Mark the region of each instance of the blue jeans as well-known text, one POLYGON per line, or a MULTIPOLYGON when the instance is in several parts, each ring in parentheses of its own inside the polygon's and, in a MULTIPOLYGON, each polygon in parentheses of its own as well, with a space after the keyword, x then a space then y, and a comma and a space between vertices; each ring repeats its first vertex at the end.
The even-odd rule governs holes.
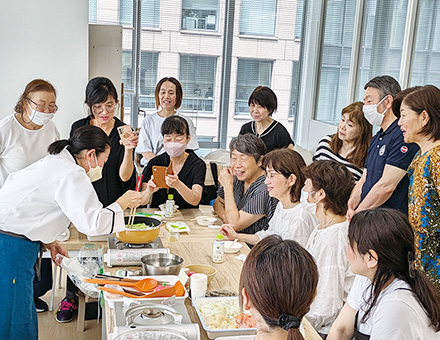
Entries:
POLYGON ((38 339, 38 321, 33 296, 34 265, 37 259, 40 247, 40 241, 32 241, 0 233, 0 301, 1 305, 0 312, 0 339, 17 340, 31 340, 38 339))

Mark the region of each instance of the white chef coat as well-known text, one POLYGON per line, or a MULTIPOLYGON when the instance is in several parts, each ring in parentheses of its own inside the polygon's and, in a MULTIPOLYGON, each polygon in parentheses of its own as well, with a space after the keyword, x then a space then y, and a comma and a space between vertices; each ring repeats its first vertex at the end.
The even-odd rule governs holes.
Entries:
POLYGON ((308 320, 319 333, 328 334, 333 323, 341 310, 353 283, 354 276, 350 269, 346 254, 346 247, 348 243, 348 229, 349 221, 335 224, 323 229, 315 228, 310 235, 306 248, 315 259, 318 269, 319 277, 316 296, 312 304, 309 312, 306 316, 308 320))
POLYGON ((422 306, 414 295, 408 283, 400 279, 396 279, 380 293, 377 303, 370 313, 368 318, 365 323, 361 323, 364 313, 369 308, 365 301, 369 301, 371 281, 365 277, 357 275, 354 281, 353 286, 347 298, 347 302, 351 308, 359 311, 358 320, 358 330, 365 335, 370 335, 370 340, 429 340, 440 339, 440 332, 436 333, 430 325, 430 321, 422 306))
MULTIPOLYGON (((160 117, 156 110, 155 112, 146 116, 143 121, 141 127, 138 144, 136 148, 136 153, 141 154, 145 152, 151 152, 157 155, 164 153, 163 144, 163 137, 161 133, 161 128, 163 123, 166 118, 160 117)), ((175 114, 185 119, 188 123, 189 127, 189 131, 191 138, 187 146, 187 149, 196 150, 200 147, 199 146, 196 133, 196 129, 192 121, 189 117, 184 116, 179 113, 175 114)), ((146 165, 148 163, 144 158, 140 161, 142 165, 146 165)))
POLYGON ((47 155, 48 146, 53 142, 60 139, 60 134, 52 120, 48 122, 39 129, 35 130, 28 129, 22 126, 17 120, 14 114, 4 118, 0 122, 0 187, 3 185, 8 175, 11 173, 24 168, 47 155))
POLYGON ((276 234, 282 237, 282 239, 288 239, 297 241, 301 246, 305 247, 311 233, 318 223, 316 216, 308 210, 305 209, 301 204, 297 204, 294 208, 284 209, 281 202, 278 202, 273 216, 270 220, 268 229, 259 231, 255 233, 260 239, 260 240, 267 236, 276 234))
POLYGON ((49 155, 25 168, 9 175, 4 185, 0 190, 0 229, 6 231, 25 236, 34 241, 41 241, 45 243, 51 243, 68 228, 70 221, 80 232, 92 236, 125 230, 123 211, 119 204, 114 203, 105 208, 101 204, 89 178, 83 168, 76 164, 74 158, 65 148, 59 155, 49 155))

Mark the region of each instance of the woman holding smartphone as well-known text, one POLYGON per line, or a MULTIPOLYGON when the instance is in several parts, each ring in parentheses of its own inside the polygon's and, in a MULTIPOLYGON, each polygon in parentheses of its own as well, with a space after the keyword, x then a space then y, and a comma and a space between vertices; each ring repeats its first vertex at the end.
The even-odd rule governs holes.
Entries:
POLYGON ((189 131, 189 126, 186 120, 179 116, 171 116, 164 120, 161 128, 161 132, 163 137, 165 153, 159 155, 151 159, 143 172, 143 204, 150 204, 151 207, 157 207, 167 200, 168 194, 172 194, 176 205, 182 208, 195 208, 199 205, 204 189, 204 183, 206 171, 206 164, 193 151, 185 151, 191 138, 189 131), (159 177, 155 175, 154 168, 158 172, 167 167, 167 173, 165 176, 165 183, 159 183, 159 177), (170 188, 163 188, 166 186, 170 188))

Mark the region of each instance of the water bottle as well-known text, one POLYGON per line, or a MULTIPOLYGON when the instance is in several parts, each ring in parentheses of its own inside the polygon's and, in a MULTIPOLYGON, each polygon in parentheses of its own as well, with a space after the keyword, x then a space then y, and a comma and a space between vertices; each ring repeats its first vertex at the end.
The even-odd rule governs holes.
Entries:
POLYGON ((173 217, 174 215, 174 210, 175 202, 173 199, 173 195, 171 194, 168 195, 168 200, 166 201, 165 208, 165 217, 173 217))
POLYGON ((214 242, 213 248, 213 252, 212 261, 215 263, 220 263, 224 262, 224 253, 225 255, 224 249, 224 245, 223 234, 219 233, 218 233, 214 242))

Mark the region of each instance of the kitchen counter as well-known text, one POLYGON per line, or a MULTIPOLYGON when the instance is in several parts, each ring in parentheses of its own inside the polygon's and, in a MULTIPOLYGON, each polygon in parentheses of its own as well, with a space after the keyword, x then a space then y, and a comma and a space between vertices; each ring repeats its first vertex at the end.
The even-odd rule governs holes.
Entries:
MULTIPOLYGON (((225 289, 238 292, 240 275, 243 263, 234 257, 241 253, 248 254, 250 250, 244 242, 243 246, 238 254, 225 254, 225 262, 220 264, 216 264, 211 261, 212 247, 218 230, 214 230, 207 227, 198 225, 194 218, 198 216, 212 216, 213 211, 211 206, 200 206, 200 209, 193 209, 179 210, 173 218, 166 218, 166 221, 184 221, 190 227, 191 231, 187 233, 181 233, 179 240, 175 242, 171 242, 167 240, 167 230, 162 226, 159 236, 163 243, 164 247, 169 248, 171 253, 179 255, 184 259, 183 266, 191 264, 208 264, 214 266, 217 270, 217 274, 208 286, 208 290, 217 289, 225 289)), ((69 240, 62 244, 69 250, 79 250, 86 243, 94 243, 99 246, 102 245, 106 251, 107 246, 107 242, 90 242, 85 235, 79 233, 75 228, 71 228, 71 235, 69 240)), ((201 340, 209 339, 201 326, 197 315, 188 298, 185 303, 189 314, 192 321, 199 323, 201 330, 201 340)), ((306 334, 306 340, 322 340, 316 332, 305 319, 303 323, 306 334)), ((106 333, 110 333, 113 328, 112 310, 106 306, 105 310, 106 320, 106 333)), ((122 267, 104 268, 104 270, 114 273, 122 267)), ((137 209, 138 212, 152 213, 155 209, 147 209, 137 209)), ((215 224, 220 225, 222 221, 218 220, 215 224)))

